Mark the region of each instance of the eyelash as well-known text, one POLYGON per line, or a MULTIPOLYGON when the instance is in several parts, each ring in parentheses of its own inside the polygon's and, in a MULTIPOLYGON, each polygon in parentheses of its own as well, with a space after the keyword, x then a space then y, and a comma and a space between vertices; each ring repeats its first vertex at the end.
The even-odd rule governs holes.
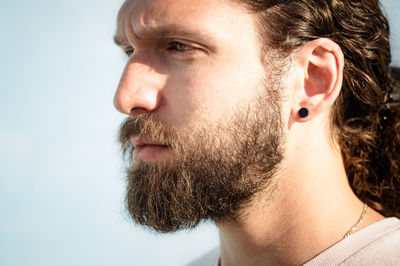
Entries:
POLYGON ((194 50, 194 48, 188 45, 178 42, 175 41, 173 42, 168 43, 168 47, 167 50, 176 52, 177 53, 189 53, 194 50))
MULTIPOLYGON (((194 52, 195 48, 191 46, 182 43, 180 42, 174 41, 168 43, 167 46, 166 50, 172 53, 177 54, 180 56, 184 56, 189 55, 194 52)), ((130 48, 126 48, 124 51, 129 58, 132 54, 133 54, 135 50, 133 47, 128 47, 130 48)))
POLYGON ((133 54, 134 50, 133 48, 126 48, 128 49, 124 49, 125 54, 129 57, 133 54))

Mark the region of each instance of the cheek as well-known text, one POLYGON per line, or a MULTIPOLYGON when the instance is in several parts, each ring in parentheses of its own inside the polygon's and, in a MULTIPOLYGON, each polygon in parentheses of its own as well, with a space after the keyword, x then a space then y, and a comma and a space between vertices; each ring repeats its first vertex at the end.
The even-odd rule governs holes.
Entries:
POLYGON ((185 106, 184 115, 189 118, 188 122, 193 123, 201 124, 206 121, 211 123, 223 115, 227 113, 227 111, 231 109, 234 102, 235 89, 228 78, 227 80, 224 75, 218 75, 218 73, 211 71, 203 71, 199 70, 194 73, 180 76, 176 83, 180 83, 181 86, 176 87, 180 106, 185 106))
POLYGON ((257 71, 249 71, 240 68, 240 64, 236 64, 234 67, 217 68, 213 71, 208 71, 198 74, 198 78, 193 87, 196 88, 194 92, 197 102, 201 103, 201 110, 212 118, 218 120, 225 116, 229 116, 242 107, 249 105, 254 98, 260 83, 261 79, 260 75, 257 75, 257 71))
POLYGON ((219 121, 225 117, 229 117, 242 105, 247 106, 255 96, 264 72, 252 65, 241 60, 242 64, 229 62, 229 60, 220 60, 219 62, 194 64, 183 67, 170 69, 167 83, 163 90, 166 112, 173 121, 174 125, 180 128, 189 127, 202 126, 206 123, 214 123, 219 121))
POLYGON ((192 127, 193 121, 198 120, 198 113, 201 113, 202 104, 199 100, 199 93, 202 89, 199 84, 199 78, 196 72, 187 70, 183 71, 169 71, 168 79, 165 85, 162 89, 162 106, 159 111, 162 120, 176 127, 181 130, 192 127))

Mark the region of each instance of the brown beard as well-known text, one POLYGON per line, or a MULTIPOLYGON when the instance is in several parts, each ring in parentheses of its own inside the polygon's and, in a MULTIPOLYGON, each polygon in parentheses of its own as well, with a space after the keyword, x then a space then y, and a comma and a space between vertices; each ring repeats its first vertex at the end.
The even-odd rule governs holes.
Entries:
POLYGON ((277 92, 270 92, 271 95, 259 97, 244 110, 237 110, 233 117, 225 117, 216 125, 208 125, 196 132, 191 132, 190 137, 181 135, 176 128, 160 123, 154 114, 142 114, 133 118, 129 118, 121 125, 119 140, 125 155, 128 155, 129 165, 127 169, 127 188, 125 201, 127 210, 134 221, 140 224, 151 228, 159 232, 173 232, 187 228, 194 228, 203 220, 212 220, 216 222, 234 222, 243 214, 243 210, 250 205, 258 193, 263 193, 272 188, 273 177, 282 158, 281 143, 281 136, 282 132, 279 97, 277 92), (133 135, 167 144, 173 152, 174 159, 162 162, 145 162, 133 163, 131 157, 132 148, 128 138, 133 135))

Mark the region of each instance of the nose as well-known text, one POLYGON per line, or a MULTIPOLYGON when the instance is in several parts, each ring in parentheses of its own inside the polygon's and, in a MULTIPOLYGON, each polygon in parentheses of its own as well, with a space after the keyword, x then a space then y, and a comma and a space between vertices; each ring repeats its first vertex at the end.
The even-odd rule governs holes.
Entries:
POLYGON ((160 101, 160 90, 162 87, 162 76, 158 73, 148 64, 141 62, 129 61, 124 70, 114 97, 114 105, 118 111, 132 116, 142 112, 153 112, 158 109, 160 101))

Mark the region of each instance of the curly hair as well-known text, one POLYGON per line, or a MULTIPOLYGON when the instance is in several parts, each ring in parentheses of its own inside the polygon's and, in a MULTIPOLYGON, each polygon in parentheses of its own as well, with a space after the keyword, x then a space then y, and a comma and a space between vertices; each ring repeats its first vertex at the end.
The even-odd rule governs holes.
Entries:
POLYGON ((389 66, 391 59, 389 36, 389 24, 382 11, 378 0, 266 0, 234 0, 240 2, 257 15, 261 35, 265 46, 275 51, 283 58, 288 58, 293 51, 309 41, 323 37, 328 38, 340 45, 345 57, 343 86, 340 94, 334 104, 331 114, 331 124, 335 137, 341 148, 344 164, 350 185, 357 196, 385 216, 400 216, 400 162, 400 108, 399 103, 400 69, 389 66))

